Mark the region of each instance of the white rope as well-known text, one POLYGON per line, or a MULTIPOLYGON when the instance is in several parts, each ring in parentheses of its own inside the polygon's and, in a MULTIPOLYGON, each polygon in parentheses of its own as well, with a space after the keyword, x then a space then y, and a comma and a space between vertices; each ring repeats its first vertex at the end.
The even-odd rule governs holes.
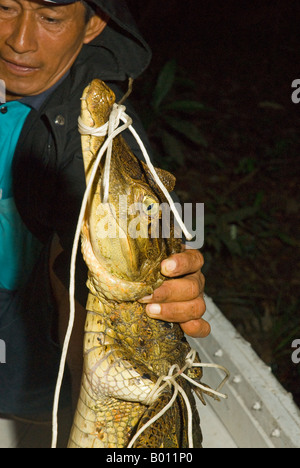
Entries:
POLYGON ((191 350, 187 356, 185 366, 181 369, 176 364, 171 367, 167 376, 161 376, 147 399, 141 403, 149 406, 157 400, 163 392, 167 386, 174 386, 174 393, 169 403, 156 415, 151 419, 138 431, 130 442, 127 448, 132 448, 137 439, 139 438, 146 429, 152 425, 166 413, 174 404, 179 392, 182 396, 186 405, 188 416, 188 438, 189 448, 193 448, 193 418, 191 404, 187 395, 183 388, 177 383, 176 378, 181 377, 187 380, 195 386, 206 392, 207 392, 221 398, 227 399, 227 395, 220 393, 221 388, 224 386, 230 375, 227 369, 217 364, 199 363, 195 363, 195 361, 197 354, 196 350, 191 350), (216 390, 212 389, 200 384, 189 377, 184 373, 188 369, 195 368, 197 367, 207 367, 220 369, 225 372, 226 376, 216 390), (174 376, 174 371, 178 371, 174 376))
POLYGON ((89 135, 99 137, 104 137, 107 135, 108 131, 109 122, 108 122, 101 127, 95 127, 95 128, 85 125, 81 117, 79 117, 78 120, 78 125, 79 133, 82 135, 89 135))
POLYGON ((101 147, 96 158, 86 190, 83 199, 76 229, 71 258, 69 295, 70 305, 70 313, 68 326, 63 346, 57 382, 55 390, 52 419, 52 440, 51 447, 56 449, 58 434, 58 409, 61 390, 67 356, 75 319, 75 278, 76 260, 81 231, 89 195, 103 155, 107 151, 107 155, 105 164, 103 181, 104 195, 103 203, 108 199, 109 188, 110 168, 113 140, 114 138, 128 128, 136 139, 144 156, 145 160, 154 179, 166 197, 177 221, 188 240, 193 238, 186 228, 168 191, 160 180, 152 163, 145 147, 141 139, 132 126, 132 119, 125 113, 126 107, 114 103, 108 122, 99 128, 87 127, 79 116, 78 123, 79 132, 83 135, 89 135, 102 137, 107 135, 107 139, 101 147), (119 127, 120 119, 125 124, 119 127))
MULTIPOLYGON (((75 278, 76 260, 81 231, 89 195, 100 163, 103 156, 109 145, 117 135, 124 131, 127 127, 127 124, 115 130, 105 142, 102 146, 98 153, 83 199, 77 225, 76 229, 71 258, 70 275, 69 300, 70 300, 70 313, 68 326, 63 346, 59 370, 54 397, 52 420, 52 440, 51 447, 56 449, 58 434, 58 408, 67 355, 75 319, 75 278)), ((83 128, 82 131, 86 131, 83 128)))
MULTIPOLYGON (((101 127, 97 128, 89 127, 84 124, 81 118, 79 118, 79 130, 82 135, 105 136, 108 134, 108 139, 113 131, 118 126, 121 119, 130 131, 136 140, 141 150, 147 165, 154 179, 166 198, 169 204, 177 222, 179 225, 187 240, 192 240, 193 236, 188 231, 178 212, 177 208, 164 184, 161 181, 152 163, 148 153, 140 137, 132 125, 132 120, 125 111, 127 107, 114 104, 110 117, 108 122, 101 127)), ((109 173, 112 149, 112 139, 110 142, 106 159, 103 182, 104 192, 103 203, 107 203, 109 188, 109 173)))
MULTIPOLYGON (((129 129, 135 138, 139 145, 144 157, 148 167, 155 181, 159 187, 162 191, 167 200, 176 219, 179 225, 187 240, 191 241, 194 237, 190 234, 181 218, 175 205, 168 191, 163 184, 160 179, 151 161, 148 153, 141 139, 133 127, 130 124, 129 129)), ((123 120, 123 117, 120 118, 123 120)))

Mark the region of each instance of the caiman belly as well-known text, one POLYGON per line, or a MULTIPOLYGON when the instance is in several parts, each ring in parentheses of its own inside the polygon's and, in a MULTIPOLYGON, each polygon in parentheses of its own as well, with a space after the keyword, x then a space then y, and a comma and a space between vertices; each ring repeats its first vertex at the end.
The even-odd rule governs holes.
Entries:
MULTIPOLYGON (((80 397, 68 448, 125 448, 137 430, 164 407, 171 400, 172 390, 168 388, 155 404, 148 406, 144 404, 152 390, 159 376, 166 375, 173 364, 184 367, 184 359, 190 349, 179 326, 150 319, 146 314, 144 305, 137 303, 125 303, 106 306, 99 304, 99 312, 88 312, 86 324, 84 352, 85 366, 80 397)), ((175 405, 137 440, 135 447, 160 448, 187 447, 187 416, 183 401, 179 398, 175 405)), ((194 446, 200 446, 202 440, 198 414, 194 406, 194 446)), ((193 407, 193 398, 187 382, 180 378, 180 383, 188 394, 193 407)))

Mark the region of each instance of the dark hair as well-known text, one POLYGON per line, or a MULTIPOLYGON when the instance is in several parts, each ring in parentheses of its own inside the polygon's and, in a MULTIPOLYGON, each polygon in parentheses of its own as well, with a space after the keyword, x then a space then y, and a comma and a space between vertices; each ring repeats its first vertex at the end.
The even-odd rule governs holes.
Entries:
POLYGON ((96 15, 96 11, 91 4, 86 2, 85 0, 81 0, 81 2, 85 8, 86 11, 85 16, 85 22, 88 23, 91 18, 96 15))

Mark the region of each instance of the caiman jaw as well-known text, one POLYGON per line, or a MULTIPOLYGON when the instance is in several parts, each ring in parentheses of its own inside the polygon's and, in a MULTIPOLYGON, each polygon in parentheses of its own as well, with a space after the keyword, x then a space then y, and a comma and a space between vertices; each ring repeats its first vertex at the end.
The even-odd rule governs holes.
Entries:
MULTIPOLYGON (((147 260, 148 252, 152 250, 152 246, 147 246, 147 242, 152 243, 152 239, 135 239, 130 237, 127 223, 121 219, 125 213, 120 213, 119 202, 119 194, 126 195, 128 208, 133 201, 132 196, 132 188, 133 180, 122 172, 127 172, 122 166, 122 156, 119 152, 119 146, 114 141, 114 153, 111 170, 111 176, 114 180, 110 191, 108 204, 102 204, 101 183, 101 167, 93 185, 85 217, 85 221, 89 228, 91 246, 97 259, 109 272, 117 277, 131 281, 144 280, 148 275, 149 279, 153 280, 154 269, 159 275, 159 258, 149 263, 147 260), (107 226, 111 227, 113 232, 107 232, 107 226), (155 262, 156 268, 152 268, 155 262)), ((91 127, 100 127, 108 121, 111 110, 115 100, 114 94, 100 80, 95 80, 85 89, 82 99, 82 107, 81 118, 84 124, 91 127)), ((87 181, 88 181, 93 164, 106 137, 97 137, 89 135, 82 135, 83 156, 87 181)), ((138 181, 138 192, 140 192, 140 186, 138 181)), ((157 257, 160 257, 159 251, 157 257)))

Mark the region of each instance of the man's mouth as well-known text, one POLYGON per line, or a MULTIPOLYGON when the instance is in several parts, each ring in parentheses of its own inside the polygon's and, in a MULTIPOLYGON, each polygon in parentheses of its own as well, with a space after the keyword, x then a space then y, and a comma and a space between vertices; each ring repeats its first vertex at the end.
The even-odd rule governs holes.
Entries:
POLYGON ((6 67, 11 73, 19 75, 27 75, 35 72, 40 69, 38 67, 34 67, 30 65, 25 63, 21 63, 16 61, 12 61, 1 58, 6 67))

